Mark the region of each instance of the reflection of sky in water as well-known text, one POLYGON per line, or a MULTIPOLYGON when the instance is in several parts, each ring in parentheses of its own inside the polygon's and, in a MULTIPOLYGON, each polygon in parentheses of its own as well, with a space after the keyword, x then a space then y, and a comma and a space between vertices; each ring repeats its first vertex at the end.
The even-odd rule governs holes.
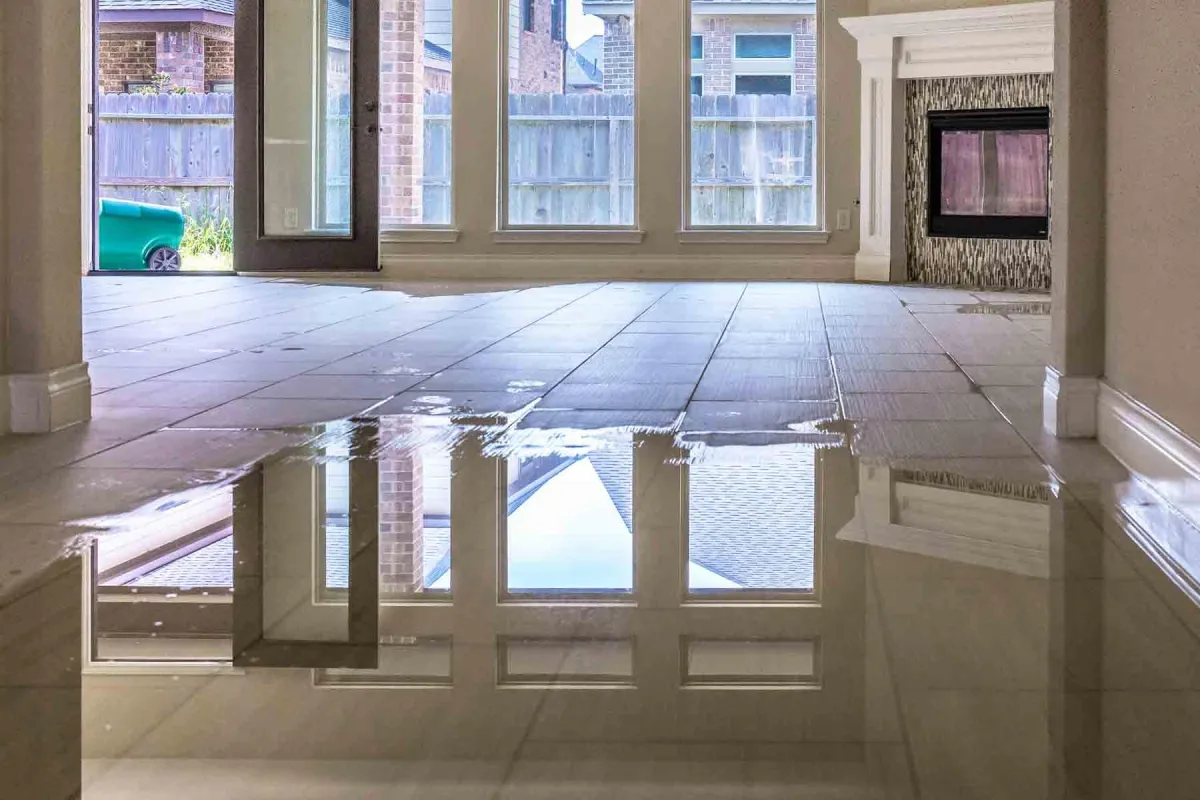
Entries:
MULTIPOLYGON (((511 591, 552 590, 631 591, 633 583, 632 536, 607 489, 589 460, 583 459, 572 464, 552 477, 508 517, 508 586, 511 591)), ((737 588, 735 584, 695 564, 689 564, 692 585, 707 588, 737 588)))

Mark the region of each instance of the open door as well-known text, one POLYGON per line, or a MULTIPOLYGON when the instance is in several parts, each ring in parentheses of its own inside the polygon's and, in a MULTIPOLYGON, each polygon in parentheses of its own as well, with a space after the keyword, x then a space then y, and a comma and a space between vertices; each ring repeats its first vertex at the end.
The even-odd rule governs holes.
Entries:
POLYGON ((243 0, 238 4, 236 23, 236 153, 234 265, 238 272, 318 270, 358 271, 379 269, 378 165, 379 161, 379 0, 243 0))

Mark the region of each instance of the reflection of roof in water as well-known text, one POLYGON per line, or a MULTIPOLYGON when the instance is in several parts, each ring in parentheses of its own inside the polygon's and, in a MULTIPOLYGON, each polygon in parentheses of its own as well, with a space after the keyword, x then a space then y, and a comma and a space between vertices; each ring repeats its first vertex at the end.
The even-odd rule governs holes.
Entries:
MULTIPOLYGON (((761 463, 727 464, 700 464, 691 466, 689 491, 690 555, 694 562, 745 587, 768 589, 804 589, 813 588, 815 487, 814 450, 775 454, 761 463)), ((632 528, 632 451, 609 449, 588 456, 628 527, 632 528)))

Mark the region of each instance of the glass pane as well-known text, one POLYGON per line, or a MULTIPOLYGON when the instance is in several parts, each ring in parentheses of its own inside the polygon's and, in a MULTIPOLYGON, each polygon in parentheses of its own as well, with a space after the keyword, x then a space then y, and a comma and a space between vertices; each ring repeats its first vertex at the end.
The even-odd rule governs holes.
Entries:
MULTIPOLYGON (((379 451, 380 597, 401 597, 449 592, 451 585, 450 562, 450 456, 440 444, 389 445, 379 451)), ((325 587, 330 592, 344 591, 348 585, 349 552, 349 466, 347 449, 330 447, 325 468, 325 587)), ((383 441, 405 441, 413 436, 411 417, 387 417, 380 420, 380 434, 383 441)))
POLYGON ((804 13, 793 13, 798 5, 780 2, 772 13, 730 16, 706 0, 692 0, 692 33, 702 39, 702 58, 691 60, 691 73, 702 80, 692 86, 690 225, 694 227, 810 227, 819 223, 817 203, 817 21, 814 6, 798 4, 804 13))
POLYGON ((942 199, 942 214, 957 215, 1045 216, 1048 212, 1049 136, 1047 131, 945 131, 941 133, 942 199))
POLYGON ((351 231, 351 39, 351 0, 321 0, 303 5, 290 0, 264 0, 262 68, 263 94, 263 224, 266 235, 290 237, 319 236, 349 236, 351 231))
POLYGON ((577 683, 631 683, 633 678, 633 642, 629 640, 507 640, 500 643, 500 683, 543 683, 554 682, 577 683))
POLYGON ((691 38, 691 59, 698 59, 703 58, 704 52, 703 41, 703 37, 698 35, 693 35, 691 38))
POLYGON ((453 44, 452 26, 453 0, 382 0, 380 42, 380 225, 384 230, 416 225, 449 225, 453 222, 451 84, 453 44))
POLYGON ((782 452, 757 462, 701 463, 689 467, 688 591, 695 594, 754 592, 804 593, 814 588, 815 538, 815 453, 811 449, 782 452))
POLYGON ((551 227, 560 226, 632 226, 635 222, 634 169, 634 25, 632 4, 585 14, 583 0, 510 0, 508 51, 508 224, 515 226, 551 227))
POLYGON ((691 95, 703 95, 703 76, 691 76, 691 95))
POLYGON ((782 641, 691 640, 686 643, 687 678, 690 683, 794 683, 810 682, 816 677, 817 657, 816 642, 810 640, 782 641))
POLYGON ((747 35, 738 35, 736 39, 735 58, 790 58, 792 54, 792 33, 783 34, 761 35, 757 34, 747 35))
POLYGON ((788 75, 752 75, 750 76, 737 76, 735 80, 735 93, 739 95, 790 95, 792 91, 792 77, 788 75))
POLYGON ((625 442, 612 448, 592 451, 586 456, 551 456, 510 460, 508 471, 508 511, 505 555, 508 593, 513 594, 535 594, 554 595, 631 593, 633 574, 632 523, 632 442, 626 438, 625 442))

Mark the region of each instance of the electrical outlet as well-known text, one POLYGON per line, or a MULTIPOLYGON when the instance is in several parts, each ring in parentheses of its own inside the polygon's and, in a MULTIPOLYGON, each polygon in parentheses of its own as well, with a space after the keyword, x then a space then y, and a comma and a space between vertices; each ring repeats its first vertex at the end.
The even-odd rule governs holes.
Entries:
POLYGON ((851 211, 848 209, 838 209, 836 216, 836 224, 837 230, 845 231, 851 229, 852 225, 851 211))
POLYGON ((285 208, 284 213, 284 228, 287 230, 295 230, 299 228, 299 210, 296 208, 285 208))

